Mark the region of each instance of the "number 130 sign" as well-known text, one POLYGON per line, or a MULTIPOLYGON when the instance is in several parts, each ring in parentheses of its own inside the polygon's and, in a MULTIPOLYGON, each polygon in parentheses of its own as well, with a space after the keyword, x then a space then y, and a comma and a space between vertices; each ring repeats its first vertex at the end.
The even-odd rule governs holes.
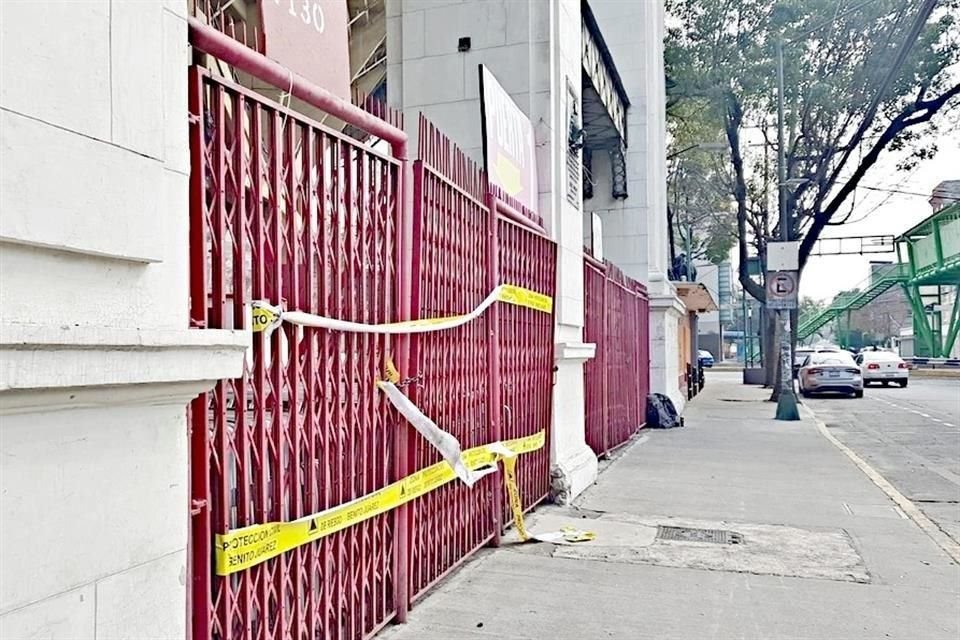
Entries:
MULTIPOLYGON (((289 14, 294 17, 299 17, 304 24, 313 26, 314 30, 319 33, 323 33, 325 26, 325 21, 324 12, 320 2, 316 0, 289 0, 289 14)), ((286 4, 287 0, 273 0, 278 5, 286 4)))
POLYGON ((259 0, 266 55, 301 76, 343 99, 350 100, 350 81, 347 25, 348 21, 346 0, 259 0))

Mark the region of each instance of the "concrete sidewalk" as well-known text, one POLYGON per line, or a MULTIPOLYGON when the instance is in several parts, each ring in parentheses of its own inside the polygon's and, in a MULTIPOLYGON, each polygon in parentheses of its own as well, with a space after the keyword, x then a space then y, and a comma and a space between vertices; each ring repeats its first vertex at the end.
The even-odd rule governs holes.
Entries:
POLYGON ((954 640, 960 636, 960 567, 888 498, 844 453, 821 435, 812 419, 790 424, 772 421, 774 407, 764 401, 768 392, 739 385, 739 373, 708 373, 706 390, 686 408, 686 428, 646 432, 604 470, 596 484, 571 508, 545 507, 530 517, 533 531, 549 531, 569 522, 598 533, 595 541, 569 546, 506 543, 499 549, 486 550, 414 607, 408 624, 387 630, 383 636, 392 640, 509 638, 513 639, 674 638, 770 638, 954 640), (658 525, 727 531, 738 543, 663 540, 658 525))

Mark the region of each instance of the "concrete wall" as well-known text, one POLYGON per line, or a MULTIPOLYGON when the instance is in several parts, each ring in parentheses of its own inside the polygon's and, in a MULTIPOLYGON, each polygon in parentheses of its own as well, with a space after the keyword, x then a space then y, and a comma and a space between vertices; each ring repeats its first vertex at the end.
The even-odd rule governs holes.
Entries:
POLYGON ((665 94, 663 56, 664 8, 661 0, 630 2, 619 0, 591 0, 591 7, 620 75, 631 104, 627 114, 627 150, 626 155, 628 197, 618 201, 611 197, 609 160, 605 153, 594 154, 593 174, 596 181, 593 198, 585 202, 585 209, 599 213, 603 221, 603 245, 605 257, 620 266, 628 276, 648 283, 651 300, 651 390, 669 395, 680 408, 686 400, 677 383, 680 372, 678 366, 677 321, 686 316, 686 310, 668 279, 668 239, 666 219, 666 157, 665 94))
POLYGON ((593 355, 593 345, 583 345, 582 210, 566 201, 563 190, 566 146, 566 95, 568 81, 579 91, 581 72, 581 24, 579 0, 481 0, 466 2, 455 0, 399 0, 388 4, 388 99, 392 105, 402 109, 412 135, 420 111, 478 162, 482 162, 478 64, 486 65, 534 124, 537 148, 540 213, 544 216, 546 229, 558 243, 557 293, 555 310, 557 371, 554 392, 554 432, 551 440, 555 497, 561 501, 573 498, 595 480, 597 460, 584 441, 583 361, 593 355), (457 52, 458 39, 471 37, 471 51, 457 52))
POLYGON ((185 0, 84 1, 0 2, 0 252, 0 310, 0 444, 2 499, 0 506, 0 638, 184 638, 188 486, 185 403, 219 378, 239 375, 249 335, 244 332, 188 331, 188 139, 186 70, 189 59, 185 0))

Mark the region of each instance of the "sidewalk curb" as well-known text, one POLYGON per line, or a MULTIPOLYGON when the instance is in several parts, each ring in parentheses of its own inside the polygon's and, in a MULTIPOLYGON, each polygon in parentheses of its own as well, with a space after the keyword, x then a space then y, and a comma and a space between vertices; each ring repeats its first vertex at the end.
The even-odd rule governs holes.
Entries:
POLYGON ((949 536, 931 520, 908 498, 901 493, 877 471, 851 449, 838 440, 828 429, 823 421, 819 419, 813 411, 805 405, 801 405, 803 409, 814 421, 819 432, 829 441, 840 450, 879 488, 922 530, 956 563, 960 565, 960 545, 949 536))
POLYGON ((913 377, 929 379, 960 379, 960 370, 954 369, 910 369, 910 376, 913 377))

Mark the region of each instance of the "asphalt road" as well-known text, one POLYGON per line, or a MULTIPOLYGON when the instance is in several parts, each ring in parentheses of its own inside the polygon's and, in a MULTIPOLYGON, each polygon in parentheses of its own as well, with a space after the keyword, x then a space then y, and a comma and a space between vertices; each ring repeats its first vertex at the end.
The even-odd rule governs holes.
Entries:
POLYGON ((945 380, 913 378, 905 390, 898 387, 867 387, 864 398, 819 397, 804 400, 838 439, 851 448, 927 514, 944 531, 960 543, 960 379, 945 380))

